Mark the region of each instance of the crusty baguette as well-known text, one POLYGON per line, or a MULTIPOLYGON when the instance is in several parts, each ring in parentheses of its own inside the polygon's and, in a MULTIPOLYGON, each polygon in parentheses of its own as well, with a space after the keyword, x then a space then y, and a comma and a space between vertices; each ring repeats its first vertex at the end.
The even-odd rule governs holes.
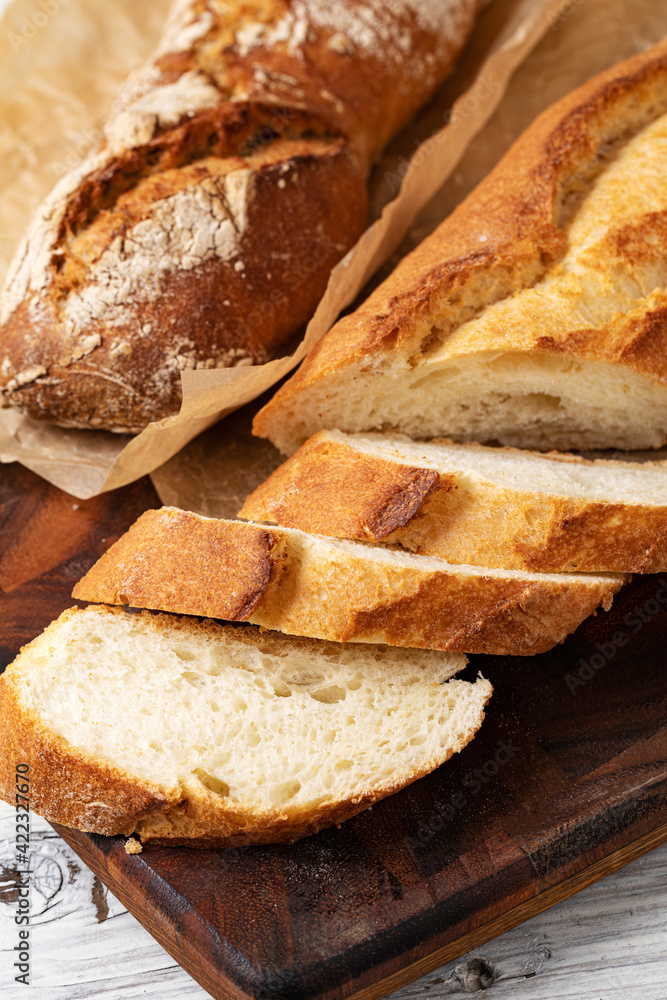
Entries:
POLYGON ((288 454, 319 429, 334 428, 352 432, 394 429, 422 439, 444 435, 459 441, 479 440, 540 449, 655 448, 667 442, 667 186, 664 182, 664 151, 667 140, 667 39, 654 48, 598 76, 547 110, 533 123, 493 171, 428 239, 409 255, 356 312, 342 319, 256 418, 255 430, 288 454))
POLYGON ((441 560, 363 544, 310 535, 293 529, 213 519, 171 508, 146 512, 98 561, 72 591, 75 599, 252 622, 277 631, 337 641, 355 641, 473 653, 530 655, 553 648, 601 605, 607 609, 626 578, 618 575, 537 574, 454 565, 441 560))
POLYGON ((238 517, 297 528, 315 534, 400 545, 413 552, 442 557, 450 562, 542 572, 564 571, 654 573, 667 570, 667 462, 589 461, 569 454, 525 452, 514 449, 455 444, 442 440, 423 444, 377 434, 347 435, 337 431, 322 431, 312 437, 248 497, 238 517))
POLYGON ((467 682, 449 679, 466 664, 465 657, 433 652, 326 643, 245 628, 151 614, 134 615, 115 609, 95 607, 65 611, 41 636, 28 645, 0 679, 0 797, 15 802, 17 763, 29 764, 31 808, 51 820, 101 834, 138 833, 143 840, 208 847, 293 840, 350 817, 434 769, 467 744, 481 724, 492 689, 488 681, 467 682))
POLYGON ((452 66, 472 24, 480 0, 336 0, 250 0, 241 4, 220 4, 205 0, 177 0, 164 38, 152 61, 129 80, 97 149, 60 182, 43 203, 9 273, 0 316, 0 400, 30 415, 64 425, 133 432, 180 409, 182 369, 228 367, 262 362, 307 321, 324 290, 331 269, 365 228, 368 170, 383 146, 430 97, 452 66))

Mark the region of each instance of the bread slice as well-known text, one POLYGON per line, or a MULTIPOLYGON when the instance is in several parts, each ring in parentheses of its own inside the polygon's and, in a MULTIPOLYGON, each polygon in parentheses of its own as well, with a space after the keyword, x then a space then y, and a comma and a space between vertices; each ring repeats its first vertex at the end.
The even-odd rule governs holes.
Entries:
POLYGON ((667 462, 587 461, 574 455, 457 444, 444 440, 416 444, 407 438, 378 435, 347 435, 338 431, 322 431, 312 437, 247 498, 239 517, 293 527, 317 534, 395 544, 415 552, 479 566, 554 572, 568 571, 653 573, 667 570, 667 462))
POLYGON ((426 241, 408 256, 357 312, 342 318, 256 418, 255 429, 289 455, 316 430, 337 428, 350 432, 394 429, 421 440, 443 435, 458 441, 487 441, 538 449, 657 448, 667 443, 667 186, 663 180, 667 138, 667 38, 656 47, 605 72, 547 110, 529 128, 488 177, 426 241))
POLYGON ((338 641, 356 641, 462 652, 527 655, 546 651, 561 641, 600 605, 607 609, 626 578, 620 575, 538 574, 449 564, 445 560, 307 534, 295 529, 213 519, 171 508, 145 512, 126 534, 107 551, 73 590, 75 599, 250 622, 286 633, 338 641))
POLYGON ((14 803, 16 763, 30 764, 31 807, 51 820, 101 834, 138 833, 143 840, 208 847, 293 840, 346 819, 439 766, 471 740, 481 723, 493 687, 483 678, 471 683, 449 678, 467 662, 459 655, 362 645, 340 645, 163 615, 129 614, 118 609, 91 607, 66 611, 21 653, 0 679, 0 796, 14 803))

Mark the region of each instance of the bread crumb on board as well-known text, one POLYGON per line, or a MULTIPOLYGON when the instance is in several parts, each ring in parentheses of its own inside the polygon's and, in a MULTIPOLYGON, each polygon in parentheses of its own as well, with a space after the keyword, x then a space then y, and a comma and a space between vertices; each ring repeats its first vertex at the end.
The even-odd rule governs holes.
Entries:
POLYGON ((125 844, 125 850, 128 855, 138 854, 142 853, 143 848, 141 843, 137 840, 133 838, 129 838, 125 844))

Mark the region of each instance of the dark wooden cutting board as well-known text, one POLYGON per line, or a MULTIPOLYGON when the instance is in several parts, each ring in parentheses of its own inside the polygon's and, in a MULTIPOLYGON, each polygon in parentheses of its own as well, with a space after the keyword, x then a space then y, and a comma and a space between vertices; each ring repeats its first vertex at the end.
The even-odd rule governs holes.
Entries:
MULTIPOLYGON (((638 578, 617 597, 612 610, 589 620, 557 650, 536 658, 473 657, 463 677, 482 671, 496 687, 484 725, 473 743, 441 769, 340 827, 288 846, 209 851, 147 846, 141 855, 127 856, 123 838, 106 838, 57 827, 58 832, 158 940, 213 997, 294 1000, 382 996, 573 893, 667 839, 667 574, 638 578)), ((5 665, 66 606, 74 583, 143 510, 159 503, 148 480, 90 501, 75 501, 19 466, 0 467, 0 665, 5 665)))

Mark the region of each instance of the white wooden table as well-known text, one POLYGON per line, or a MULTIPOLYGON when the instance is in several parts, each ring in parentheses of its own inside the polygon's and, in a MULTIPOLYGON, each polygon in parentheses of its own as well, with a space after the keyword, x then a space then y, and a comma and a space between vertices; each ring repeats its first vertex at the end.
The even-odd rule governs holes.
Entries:
MULTIPOLYGON (((667 844, 616 873, 482 947, 428 975, 394 994, 394 1000, 456 998, 481 990, 492 1000, 667 1000, 667 844)), ((37 994, 41 1000, 205 1000, 208 994, 189 977, 136 921, 42 819, 32 817, 32 904, 30 989, 25 991, 14 980, 12 949, 17 942, 15 880, 10 872, 15 860, 14 812, 0 803, 0 1000, 12 1000, 37 994)))

